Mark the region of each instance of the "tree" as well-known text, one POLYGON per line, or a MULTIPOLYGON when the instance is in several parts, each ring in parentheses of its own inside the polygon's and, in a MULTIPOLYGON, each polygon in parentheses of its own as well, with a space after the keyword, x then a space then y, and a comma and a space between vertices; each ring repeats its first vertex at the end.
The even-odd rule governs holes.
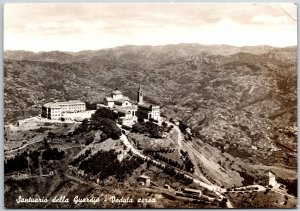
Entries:
POLYGON ((179 129, 180 129, 182 133, 186 134, 186 129, 189 127, 181 121, 179 121, 179 129))
POLYGON ((144 121, 144 119, 139 117, 138 116, 138 121, 139 123, 143 123, 144 121))
POLYGON ((48 132, 48 138, 52 140, 54 137, 55 139, 56 134, 52 132, 48 132))
POLYGON ((86 102, 86 110, 96 110, 97 108, 97 103, 86 102))
POLYGON ((104 133, 103 133, 99 136, 101 137, 101 141, 103 141, 107 139, 107 135, 104 133))
POLYGON ((63 159, 65 154, 64 151, 60 151, 56 148, 49 148, 47 149, 43 152, 42 157, 45 160, 59 160, 63 159))
POLYGON ((44 145, 44 148, 47 149, 50 147, 50 146, 48 141, 45 137, 43 141, 44 145))
POLYGON ((103 133, 107 135, 107 138, 111 138, 115 140, 119 138, 122 134, 121 130, 116 124, 113 120, 107 118, 103 118, 99 117, 101 118, 94 118, 93 123, 94 129, 99 129, 103 131, 103 133))
POLYGON ((150 132, 149 130, 150 137, 157 138, 161 138, 160 132, 158 128, 159 127, 151 127, 150 132))
POLYGON ((223 198, 220 204, 220 206, 225 208, 226 207, 228 206, 226 204, 227 202, 228 201, 227 198, 223 198))
POLYGON ((105 118, 115 121, 117 118, 118 120, 119 115, 116 113, 107 108, 103 107, 101 107, 92 115, 91 119, 92 121, 96 121, 100 118, 105 118))
POLYGON ((139 133, 145 133, 147 131, 145 123, 139 123, 139 122, 135 124, 132 126, 132 132, 139 133))
POLYGON ((86 140, 85 145, 89 145, 90 144, 94 141, 94 137, 91 135, 90 135, 86 137, 85 140, 85 142, 86 140))
POLYGON ((28 161, 24 153, 17 155, 13 158, 9 159, 8 160, 5 164, 4 167, 4 172, 6 173, 10 173, 14 171, 18 171, 23 170, 27 168, 28 168, 28 161))

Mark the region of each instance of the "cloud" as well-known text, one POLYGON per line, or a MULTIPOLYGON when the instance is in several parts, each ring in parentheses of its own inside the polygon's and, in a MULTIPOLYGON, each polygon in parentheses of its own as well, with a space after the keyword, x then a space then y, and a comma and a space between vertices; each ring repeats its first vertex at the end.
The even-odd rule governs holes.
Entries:
POLYGON ((258 16, 254 16, 252 19, 254 23, 271 24, 289 24, 290 20, 290 18, 286 16, 285 17, 281 16, 279 17, 275 17, 268 15, 260 15, 258 16))
POLYGON ((141 44, 160 45, 172 43, 195 42, 206 44, 219 43, 237 45, 248 45, 265 44, 278 46, 293 45, 297 44, 297 24, 287 14, 296 18, 296 6, 292 4, 243 4, 6 4, 4 10, 4 41, 5 49, 44 50, 66 50, 73 51, 111 47, 129 44, 141 44), (266 38, 270 36, 275 37, 280 36, 285 41, 266 38), (243 38, 237 39, 237 34, 243 38))

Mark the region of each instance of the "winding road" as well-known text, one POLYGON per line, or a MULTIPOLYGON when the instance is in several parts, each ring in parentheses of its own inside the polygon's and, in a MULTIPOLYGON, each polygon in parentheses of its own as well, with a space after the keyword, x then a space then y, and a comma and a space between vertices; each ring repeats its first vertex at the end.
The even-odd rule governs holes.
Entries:
MULTIPOLYGON (((222 190, 224 193, 224 190, 220 187, 216 185, 211 185, 194 178, 189 175, 186 174, 177 170, 174 170, 177 172, 182 173, 186 176, 185 177, 192 179, 195 184, 197 184, 202 187, 216 193, 220 198, 224 198, 225 197, 221 194, 222 190)), ((120 139, 124 144, 124 145, 132 151, 132 153, 137 155, 144 159, 151 160, 152 160, 152 162, 160 165, 164 167, 166 166, 166 165, 151 158, 143 154, 132 146, 128 139, 126 135, 122 134, 120 138, 120 139)), ((178 133, 181 134, 181 133, 182 132, 178 133)), ((181 137, 179 136, 178 136, 179 138, 181 137)), ((233 206, 229 205, 230 206, 232 207, 233 206)))

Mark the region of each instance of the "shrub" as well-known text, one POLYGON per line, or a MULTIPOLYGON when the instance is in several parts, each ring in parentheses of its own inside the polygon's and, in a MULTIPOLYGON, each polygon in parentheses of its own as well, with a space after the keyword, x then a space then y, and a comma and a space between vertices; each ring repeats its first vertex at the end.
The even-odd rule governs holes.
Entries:
POLYGON ((103 133, 99 136, 101 137, 101 141, 103 141, 107 139, 107 135, 104 133, 103 133))
POLYGON ((99 108, 91 117, 92 122, 93 121, 97 121, 100 118, 105 118, 115 121, 117 118, 118 120, 119 115, 116 113, 107 108, 103 107, 99 108))
POLYGON ((143 123, 144 121, 144 119, 139 117, 138 120, 139 123, 143 123))
POLYGON ((148 121, 147 123, 141 123, 139 122, 133 125, 131 131, 136 133, 147 134, 147 133, 153 138, 161 138, 163 130, 163 128, 152 122, 148 121))
POLYGON ((89 145, 90 144, 94 141, 94 137, 90 136, 88 136, 87 138, 86 136, 85 142, 86 140, 85 145, 89 145))
POLYGON ((131 130, 131 127, 124 125, 123 124, 121 128, 127 130, 131 130))
POLYGON ((10 173, 14 171, 18 171, 23 170, 27 168, 28 168, 28 162, 25 153, 21 153, 23 154, 17 155, 13 158, 8 159, 4 166, 4 172, 6 173, 10 173))
POLYGON ((64 151, 60 151, 56 148, 49 148, 47 149, 43 152, 42 157, 45 160, 59 160, 63 159, 65 154, 64 151))
POLYGON ((285 185, 287 189, 287 193, 288 193, 297 197, 297 179, 291 180, 284 179, 280 178, 279 178, 276 180, 280 183, 281 183, 285 185))
POLYGON ((95 119, 93 122, 95 129, 99 129, 103 131, 107 136, 109 138, 111 138, 115 140, 119 138, 122 135, 121 130, 116 124, 115 122, 110 119, 106 118, 98 118, 100 119, 95 119))

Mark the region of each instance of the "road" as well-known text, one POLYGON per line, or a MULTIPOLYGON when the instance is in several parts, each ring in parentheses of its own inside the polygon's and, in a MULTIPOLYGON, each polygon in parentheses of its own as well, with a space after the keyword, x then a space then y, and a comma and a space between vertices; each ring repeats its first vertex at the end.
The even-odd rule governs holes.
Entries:
POLYGON ((182 142, 184 139, 182 134, 179 128, 180 127, 178 127, 175 125, 169 122, 167 123, 173 125, 174 130, 176 130, 178 135, 177 139, 178 147, 178 148, 179 153, 182 148, 182 142))
MULTIPOLYGON (((152 158, 145 155, 144 155, 132 146, 127 137, 123 134, 122 134, 120 138, 120 139, 124 144, 127 148, 128 148, 135 154, 139 156, 144 159, 151 160, 155 163, 158 164, 162 165, 164 168, 166 165, 160 162, 153 159, 152 158)), ((194 180, 192 181, 202 187, 214 192, 216 191, 220 192, 221 188, 219 186, 213 185, 208 184, 201 181, 197 179, 195 179, 189 175, 184 173, 183 174, 188 178, 190 178, 194 180)), ((183 172, 179 172, 181 171, 176 170, 177 172, 181 173, 183 172)))
MULTIPOLYGON (((185 141, 184 143, 184 138, 178 126, 177 126, 173 124, 168 122, 168 124, 172 124, 174 129, 175 130, 176 130, 178 134, 178 138, 177 143, 178 141, 178 145, 179 149, 180 147, 181 149, 184 144, 185 149, 186 148, 191 152, 197 156, 203 158, 203 156, 193 148, 189 146, 185 141)), ((201 184, 200 186, 206 187, 207 189, 212 190, 218 190, 220 192, 225 192, 226 190, 216 185, 214 185, 202 182, 196 179, 194 179, 196 184, 201 184)), ((197 164, 195 167, 197 168, 197 164)), ((197 175, 201 177, 199 174, 197 175)))
MULTIPOLYGON (((197 156, 201 161, 203 157, 203 156, 194 149, 189 146, 188 145, 184 140, 183 134, 181 132, 180 128, 172 123, 171 122, 167 122, 168 124, 173 125, 173 129, 177 132, 178 136, 177 137, 178 148, 179 154, 181 149, 188 149, 187 152, 188 152, 191 159, 192 160, 198 160, 194 157, 197 156), (198 157, 201 156, 200 158, 198 157)), ((200 178, 206 183, 212 185, 212 183, 202 175, 202 173, 197 164, 197 162, 196 161, 194 166, 195 170, 195 175, 196 175, 200 178)))
POLYGON ((244 186, 236 188, 235 187, 236 191, 241 191, 241 189, 252 188, 257 188, 256 192, 261 192, 266 190, 266 188, 264 186, 260 185, 251 185, 247 186, 244 186))
POLYGON ((80 184, 82 184, 87 185, 96 189, 100 189, 102 187, 96 184, 97 183, 89 182, 85 181, 77 177, 75 177, 65 173, 64 175, 65 177, 74 181, 80 184))
MULTIPOLYGON (((22 149, 23 149, 23 148, 28 146, 42 141, 43 140, 41 140, 34 142, 30 143, 18 148, 18 149, 13 150, 5 152, 6 153, 16 151, 22 149)), ((59 148, 60 150, 64 150, 74 148, 83 147, 81 146, 69 146, 71 147, 59 148)), ((6 158, 15 157, 15 153, 14 155, 5 155, 4 158, 6 158)), ((42 151, 44 151, 43 149, 42 151)))
MULTIPOLYGON (((200 186, 213 192, 217 194, 221 199, 225 198, 221 193, 221 192, 225 192, 225 189, 223 189, 220 187, 216 185, 211 185, 194 178, 189 175, 186 174, 177 170, 174 170, 179 173, 183 173, 185 176, 186 177, 192 179, 194 183, 199 185, 200 186)), ((132 146, 128 139, 126 135, 122 134, 120 138, 120 139, 124 144, 126 147, 132 151, 132 153, 137 155, 144 159, 151 160, 152 160, 152 162, 163 166, 164 168, 166 165, 151 158, 145 155, 144 155, 132 146)), ((226 204, 228 208, 233 208, 229 200, 228 200, 226 204)), ((178 137, 180 137, 179 135, 178 137)))
POLYGON ((18 175, 16 174, 8 176, 5 176, 5 178, 11 178, 15 179, 22 178, 19 180, 24 179, 38 178, 43 177, 50 177, 54 175, 54 173, 52 174, 48 173, 50 174, 36 175, 30 175, 26 174, 27 175, 26 177, 24 176, 25 174, 22 175, 18 175))

